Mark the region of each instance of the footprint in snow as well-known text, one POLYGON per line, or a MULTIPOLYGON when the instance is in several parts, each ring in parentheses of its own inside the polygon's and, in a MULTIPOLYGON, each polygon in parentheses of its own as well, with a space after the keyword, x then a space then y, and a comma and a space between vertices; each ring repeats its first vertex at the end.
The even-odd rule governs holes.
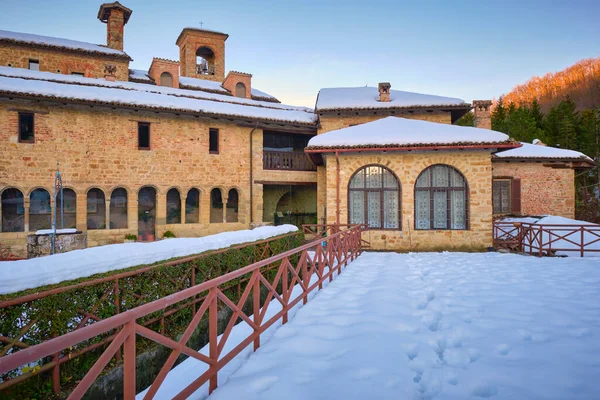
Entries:
POLYGON ((487 384, 483 384, 478 386, 473 389, 472 394, 473 396, 477 397, 488 398, 493 396, 496 395, 498 391, 496 387, 487 384))
POLYGON ((250 389, 255 392, 261 392, 266 390, 272 386, 274 384, 280 379, 278 376, 264 376, 257 379, 250 383, 250 389))
POLYGON ((501 344, 497 346, 497 350, 500 355, 505 356, 509 353, 510 349, 510 346, 506 344, 501 344))

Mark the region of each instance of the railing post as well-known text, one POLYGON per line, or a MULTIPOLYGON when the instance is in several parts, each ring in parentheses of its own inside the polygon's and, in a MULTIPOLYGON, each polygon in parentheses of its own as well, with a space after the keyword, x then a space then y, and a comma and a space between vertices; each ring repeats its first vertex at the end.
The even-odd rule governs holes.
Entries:
MULTIPOLYGON (((56 395, 57 394, 59 393, 61 389, 60 378, 60 367, 59 358, 60 352, 59 352, 52 354, 52 361, 56 363, 54 367, 52 369, 52 375, 53 391, 56 395)), ((56 338, 56 334, 52 334, 52 338, 56 338)))
MULTIPOLYGON (((218 290, 214 287, 209 290, 209 296, 212 295, 212 299, 209 308, 209 319, 208 323, 209 333, 209 357, 216 363, 218 360, 218 348, 217 344, 218 328, 218 314, 217 301, 218 299, 216 291, 218 290)), ((215 369, 214 374, 210 377, 209 388, 209 394, 213 392, 217 388, 218 382, 218 370, 215 369)))
MULTIPOLYGON (((114 303, 116 314, 120 314, 120 295, 119 278, 115 279, 114 290, 114 303)), ((115 354, 115 360, 120 361, 122 357, 121 350, 122 349, 118 349, 115 354)))
MULTIPOLYGON (((303 282, 306 288, 308 288, 310 281, 308 275, 307 260, 308 254, 306 258, 304 258, 300 257, 300 261, 302 262, 302 267, 301 265, 302 271, 302 276, 303 282)), ((303 304, 306 304, 308 299, 307 300, 308 293, 305 289, 303 297, 303 304)), ((306 250, 304 250, 303 253, 306 253, 306 250)))
POLYGON ((584 228, 582 225, 580 228, 581 233, 580 238, 581 236, 580 245, 580 257, 584 257, 584 228))
POLYGON ((288 280, 289 272, 287 264, 290 262, 286 258, 280 263, 280 268, 283 268, 282 275, 281 280, 282 278, 282 293, 284 302, 283 309, 284 313, 282 319, 282 324, 286 324, 288 320, 288 302, 289 298, 288 293, 288 280))
MULTIPOLYGON (((259 273, 257 269, 254 273, 255 277, 255 280, 253 284, 253 314, 254 322, 257 326, 255 333, 260 329, 260 281, 258 275, 259 273)), ((260 334, 254 339, 254 352, 260 347, 260 334)))
POLYGON ((123 371, 124 375, 124 399, 129 400, 135 399, 136 391, 136 344, 135 319, 125 324, 124 328, 127 332, 127 336, 123 345, 124 361, 123 371))
POLYGON ((539 251, 539 257, 542 257, 543 253, 542 249, 543 245, 542 234, 543 232, 541 224, 539 227, 539 235, 538 239, 539 251))

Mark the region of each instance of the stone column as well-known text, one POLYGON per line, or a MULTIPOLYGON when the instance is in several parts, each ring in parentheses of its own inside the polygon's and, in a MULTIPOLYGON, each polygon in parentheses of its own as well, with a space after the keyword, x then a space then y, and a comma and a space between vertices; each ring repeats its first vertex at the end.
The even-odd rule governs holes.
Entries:
POLYGON ((181 224, 185 224, 186 217, 185 212, 186 214, 186 197, 180 195, 181 209, 180 218, 180 222, 181 224))
POLYGON ((167 202, 166 193, 159 193, 157 190, 156 195, 157 199, 156 200, 156 207, 155 230, 155 239, 162 236, 165 230, 166 218, 166 214, 167 202))
POLYGON ((127 217, 128 223, 127 228, 135 234, 137 235, 138 231, 138 191, 131 191, 126 194, 128 195, 127 202, 127 217))
POLYGON ((226 197, 222 197, 223 203, 223 223, 226 223, 227 221, 227 208, 228 198, 226 197))
POLYGON ((24 196, 24 232, 29 232, 29 228, 30 210, 29 211, 30 205, 30 197, 28 196, 24 196))
POLYGON ((110 196, 105 196, 105 229, 110 229, 110 196))

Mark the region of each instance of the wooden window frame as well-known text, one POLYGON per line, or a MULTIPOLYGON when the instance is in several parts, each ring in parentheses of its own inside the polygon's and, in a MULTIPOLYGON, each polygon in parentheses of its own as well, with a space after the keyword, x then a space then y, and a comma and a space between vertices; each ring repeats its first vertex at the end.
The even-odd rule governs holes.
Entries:
POLYGON ((151 124, 147 122, 138 122, 138 150, 151 150, 151 124), (146 126, 148 130, 148 145, 149 146, 145 147, 140 146, 140 127, 142 126, 146 126))
POLYGON ((35 113, 31 112, 18 112, 18 142, 21 143, 26 143, 31 144, 35 143, 35 113), (22 139, 21 124, 21 116, 31 116, 32 120, 32 139, 24 140, 22 139))
POLYGON ((368 193, 373 192, 380 192, 380 215, 381 227, 372 227, 369 225, 370 229, 375 230, 400 231, 402 230, 402 190, 401 183, 396 174, 390 169, 378 164, 370 164, 361 167, 353 173, 348 182, 348 191, 347 196, 348 200, 347 215, 348 224, 352 224, 355 222, 351 222, 351 206, 350 201, 352 192, 359 192, 363 193, 364 213, 364 224, 369 224, 368 217, 368 193), (381 175, 381 188, 367 188, 366 170, 371 167, 376 167, 386 170, 393 175, 398 184, 398 188, 385 188, 383 185, 383 172, 381 175), (385 211, 384 192, 398 192, 398 228, 384 228, 385 222, 385 211), (363 173, 363 188, 351 188, 352 179, 359 173, 363 173))
POLYGON ((220 137, 219 130, 218 128, 209 128, 209 154, 219 154, 220 150, 220 145, 219 141, 220 137), (216 135, 216 150, 211 150, 211 136, 214 132, 216 135))
POLYGON ((468 181, 464 175, 457 169, 452 166, 444 164, 434 164, 423 169, 415 181, 414 192, 414 229, 421 231, 435 231, 439 230, 470 231, 470 193, 468 181), (433 187, 433 174, 429 173, 429 187, 417 187, 418 180, 424 172, 437 166, 442 166, 447 168, 448 172, 448 182, 451 183, 451 171, 454 170, 464 179, 465 187, 433 187), (465 228, 452 228, 452 217, 451 198, 450 194, 455 191, 463 191, 465 194, 465 228), (417 227, 417 192, 429 192, 430 211, 429 227, 425 229, 417 227), (446 193, 446 228, 434 228, 434 193, 441 192, 446 193))
MULTIPOLYGON (((494 216, 499 215, 505 215, 512 214, 512 202, 513 196, 512 189, 513 181, 512 177, 492 177, 492 212, 494 216), (494 183, 497 181, 508 181, 508 211, 504 212, 503 211, 497 212, 495 211, 494 200, 494 183)), ((500 198, 501 200, 501 195, 500 198)))

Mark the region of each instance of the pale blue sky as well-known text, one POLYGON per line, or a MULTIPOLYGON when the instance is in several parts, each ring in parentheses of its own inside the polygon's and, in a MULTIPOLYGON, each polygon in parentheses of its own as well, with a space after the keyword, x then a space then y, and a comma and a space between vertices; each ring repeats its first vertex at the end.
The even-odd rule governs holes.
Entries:
MULTIPOLYGON (((133 57, 132 68, 147 69, 153 56, 178 59, 178 50, 175 41, 182 28, 204 22, 204 28, 227 32, 230 36, 226 43, 226 69, 251 73, 253 86, 274 95, 286 103, 313 106, 319 88, 325 87, 377 85, 381 81, 391 81, 392 88, 462 98, 467 101, 497 97, 532 76, 559 70, 583 58, 598 57, 600 53, 600 0, 565 1, 539 0, 468 1, 464 0, 381 1, 275 0, 254 1, 214 0, 124 0, 120 2, 134 11, 125 29, 125 51, 133 57)), ((48 35, 104 44, 106 39, 106 25, 95 19, 101 1, 89 0, 1 0, 0 29, 48 35)))

